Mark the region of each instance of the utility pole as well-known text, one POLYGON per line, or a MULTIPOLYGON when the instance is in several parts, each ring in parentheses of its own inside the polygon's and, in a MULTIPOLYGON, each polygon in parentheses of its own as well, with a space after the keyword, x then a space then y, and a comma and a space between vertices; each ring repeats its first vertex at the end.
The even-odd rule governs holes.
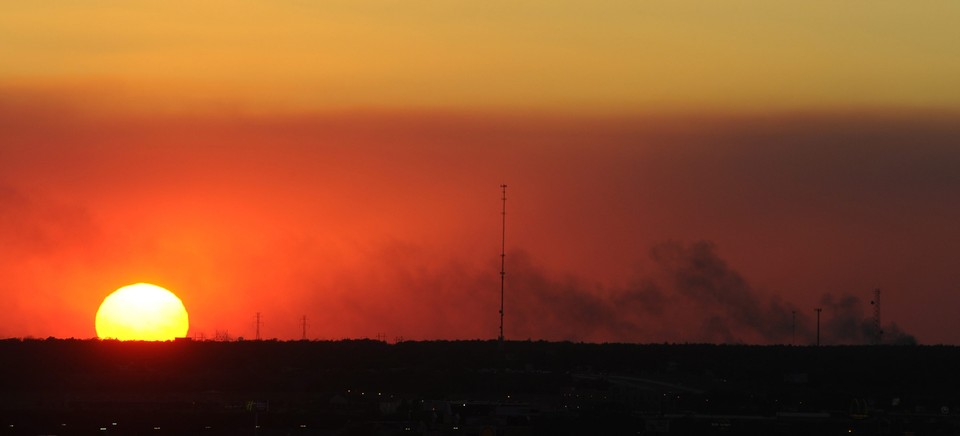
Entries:
POLYGON ((260 312, 256 312, 256 328, 255 339, 259 341, 260 340, 261 340, 260 328, 261 322, 261 316, 260 312))
POLYGON ((815 310, 817 314, 817 330, 816 343, 819 348, 820 345, 820 314, 822 310, 822 308, 816 308, 815 310))
POLYGON ((505 277, 505 214, 506 192, 507 184, 502 184, 500 185, 502 192, 502 219, 501 258, 501 265, 500 276, 501 280, 500 299, 500 311, 499 309, 500 323, 498 341, 502 345, 504 338, 504 299, 505 277))
POLYGON ((307 340, 307 319, 305 315, 304 314, 301 321, 302 323, 302 340, 307 340))

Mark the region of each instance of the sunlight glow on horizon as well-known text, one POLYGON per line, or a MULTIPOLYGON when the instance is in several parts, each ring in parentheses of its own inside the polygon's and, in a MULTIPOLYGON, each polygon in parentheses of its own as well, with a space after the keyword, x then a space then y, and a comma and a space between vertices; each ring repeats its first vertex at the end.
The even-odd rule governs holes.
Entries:
POLYGON ((155 285, 144 283, 137 283, 120 288, 105 298, 97 312, 95 321, 97 336, 102 339, 157 341, 166 341, 185 336, 189 328, 188 315, 180 299, 170 291, 155 285))

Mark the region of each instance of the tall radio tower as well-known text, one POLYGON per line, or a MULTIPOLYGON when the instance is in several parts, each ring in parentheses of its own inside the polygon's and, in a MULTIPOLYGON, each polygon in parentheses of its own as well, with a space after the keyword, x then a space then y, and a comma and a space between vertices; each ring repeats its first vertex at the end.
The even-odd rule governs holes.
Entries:
POLYGON ((504 340, 504 332, 503 328, 504 314, 504 296, 505 274, 505 212, 506 192, 507 184, 502 184, 500 185, 502 192, 502 223, 501 246, 501 265, 500 276, 501 280, 500 299, 500 308, 499 312, 500 320, 499 335, 498 339, 501 344, 504 340))

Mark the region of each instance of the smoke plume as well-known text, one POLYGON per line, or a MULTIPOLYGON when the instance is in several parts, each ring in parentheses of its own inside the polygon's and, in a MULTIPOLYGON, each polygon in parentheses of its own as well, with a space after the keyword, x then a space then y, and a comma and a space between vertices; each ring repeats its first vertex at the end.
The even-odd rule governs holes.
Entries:
MULTIPOLYGON (((672 241, 656 245, 649 251, 654 268, 650 274, 640 277, 630 286, 613 289, 590 286, 573 277, 554 278, 536 266, 528 254, 520 252, 512 254, 510 285, 513 306, 509 317, 515 325, 512 330, 524 332, 527 337, 552 339, 644 341, 775 344, 815 344, 816 320, 803 309, 752 286, 747 279, 718 256, 713 242, 701 241, 688 244, 672 241)), ((823 317, 821 336, 823 344, 873 344, 875 329, 859 298, 850 294, 837 295, 825 294, 822 299, 823 317)), ((901 344, 916 343, 915 339, 894 324, 884 326, 884 343, 901 344)))
MULTIPOLYGON (((801 308, 755 286, 717 254, 716 245, 705 240, 686 244, 670 240, 650 249, 650 260, 627 286, 604 286, 573 275, 549 270, 530 253, 516 250, 507 254, 504 334, 510 340, 564 340, 598 342, 680 342, 808 345, 816 342, 816 323, 811 308, 801 308)), ((365 269, 347 272, 325 285, 316 285, 324 290, 309 304, 329 308, 329 328, 345 325, 375 326, 378 335, 416 339, 494 338, 498 333, 499 288, 498 265, 477 268, 450 258, 437 265, 436 253, 415 245, 397 243, 374 254, 362 264, 376 263, 375 273, 365 269), (397 310, 412 305, 413 310, 397 310), (392 291, 386 294, 377 291, 385 289, 392 291)), ((823 344, 871 344, 874 337, 872 323, 857 296, 828 294, 823 297, 821 335, 823 344)), ((884 342, 902 344, 916 342, 893 323, 885 327, 884 342)))

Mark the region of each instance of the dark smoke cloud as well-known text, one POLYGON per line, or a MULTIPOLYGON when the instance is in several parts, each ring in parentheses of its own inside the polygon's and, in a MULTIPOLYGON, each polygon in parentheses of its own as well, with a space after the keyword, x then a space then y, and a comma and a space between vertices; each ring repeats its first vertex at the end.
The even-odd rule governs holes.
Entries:
MULTIPOLYGON (((557 278, 537 267, 530 255, 522 252, 512 254, 510 265, 514 272, 509 275, 510 307, 508 320, 514 324, 511 330, 532 338, 583 340, 611 340, 641 342, 678 341, 691 342, 776 344, 781 343, 811 344, 815 342, 815 319, 804 310, 775 296, 752 287, 746 279, 717 255, 715 244, 705 241, 691 243, 665 242, 651 248, 651 258, 655 267, 651 274, 624 288, 610 289, 587 285, 573 277, 557 278)), ((827 295, 823 299, 822 343, 827 344, 870 344, 874 337, 872 320, 866 316, 862 301, 853 295, 827 295)), ((884 327, 884 343, 903 344, 917 343, 912 336, 901 331, 895 323, 884 327)))
POLYGON ((702 338, 710 341, 733 342, 739 337, 733 332, 738 332, 746 338, 768 342, 785 342, 792 338, 792 317, 797 309, 776 299, 766 297, 756 290, 736 271, 732 269, 716 255, 714 244, 703 241, 688 245, 672 242, 660 244, 651 250, 651 256, 665 278, 664 286, 680 295, 686 302, 700 309, 707 317, 702 329, 702 338))
MULTIPOLYGON (((505 311, 505 334, 508 339, 561 340, 600 342, 689 342, 805 345, 815 343, 816 325, 811 308, 803 310, 767 292, 754 288, 747 279, 718 256, 715 244, 705 241, 686 244, 672 241, 657 245, 650 250, 651 263, 627 286, 605 287, 562 272, 548 271, 530 252, 518 251, 508 252, 505 311)), ((371 254, 370 259, 380 266, 372 273, 364 268, 336 278, 312 303, 327 308, 333 323, 368 327, 371 337, 378 332, 415 339, 496 337, 499 300, 499 264, 482 267, 460 263, 452 258, 437 264, 437 254, 416 245, 394 243, 371 254), (390 289, 386 296, 378 290, 390 289)), ((823 300, 822 343, 827 344, 872 344, 872 325, 859 299, 851 295, 826 295, 823 300)), ((895 325, 888 325, 884 337, 888 343, 915 343, 895 325)))
MULTIPOLYGON (((510 288, 516 294, 514 316, 518 317, 518 329, 543 337, 588 340, 596 338, 610 338, 623 341, 675 341, 737 343, 784 343, 792 340, 792 313, 797 309, 754 290, 746 280, 716 255, 713 244, 704 241, 686 245, 674 241, 656 245, 650 252, 655 269, 652 275, 639 278, 630 286, 609 290, 586 286, 574 278, 555 279, 536 267, 527 254, 515 254, 511 266, 516 272, 510 276, 510 288)), ((800 326, 801 337, 806 331, 800 326)))
POLYGON ((613 301, 617 298, 624 302, 633 303, 642 301, 643 297, 639 295, 616 295, 612 298, 605 296, 605 292, 597 286, 589 287, 574 277, 554 278, 538 267, 528 253, 516 252, 511 255, 509 279, 510 301, 511 305, 510 318, 516 325, 512 330, 528 337, 537 338, 595 341, 611 338, 627 340, 635 335, 638 328, 632 308, 639 306, 635 304, 622 306, 619 311, 613 301))
MULTIPOLYGON (((858 297, 848 294, 843 296, 824 295, 821 300, 822 311, 822 342, 829 344, 865 344, 876 343, 877 329, 872 318, 864 316, 866 305, 858 297)), ((911 335, 901 330, 897 324, 892 323, 882 326, 882 343, 902 345, 917 344, 916 339, 911 335)))

